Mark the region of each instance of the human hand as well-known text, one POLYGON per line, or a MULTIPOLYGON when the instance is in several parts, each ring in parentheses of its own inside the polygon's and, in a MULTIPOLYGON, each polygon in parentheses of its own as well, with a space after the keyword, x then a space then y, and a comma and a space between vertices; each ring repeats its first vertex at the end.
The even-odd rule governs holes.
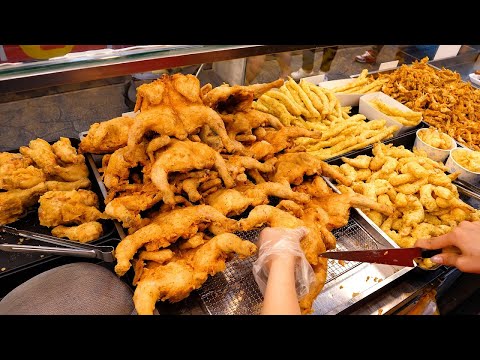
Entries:
POLYGON ((430 259, 435 263, 455 267, 464 272, 473 273, 480 273, 480 222, 471 222, 463 221, 449 233, 436 237, 425 239, 418 239, 414 246, 429 249, 442 249, 451 246, 457 247, 462 253, 452 252, 447 249, 441 254, 435 255, 430 259))
POLYGON ((300 240, 310 231, 305 227, 298 227, 294 229, 278 227, 266 227, 260 233, 257 244, 259 251, 259 256, 265 255, 268 252, 269 262, 279 259, 293 259, 294 257, 299 255, 298 250, 301 251, 300 244, 300 240))
POLYGON ((294 229, 276 227, 271 228, 266 228, 261 231, 257 244, 258 248, 258 258, 255 262, 252 270, 256 281, 262 293, 264 295, 270 272, 280 274, 285 277, 294 276, 296 285, 296 292, 299 299, 308 293, 310 284, 314 281, 315 276, 312 268, 306 259, 300 245, 300 241, 308 232, 308 228, 304 227, 298 227, 294 229))

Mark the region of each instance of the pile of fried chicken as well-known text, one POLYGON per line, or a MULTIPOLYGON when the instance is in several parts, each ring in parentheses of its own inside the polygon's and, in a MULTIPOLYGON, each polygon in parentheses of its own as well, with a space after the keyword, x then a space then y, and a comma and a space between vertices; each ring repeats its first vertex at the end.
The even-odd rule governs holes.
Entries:
POLYGON ((4 190, 0 194, 0 225, 12 223, 16 221, 25 214, 28 209, 39 203, 38 213, 41 226, 53 227, 52 235, 82 242, 98 239, 103 231, 103 227, 97 220, 104 216, 98 209, 99 204, 97 195, 89 190, 84 190, 90 188, 89 172, 83 155, 77 153, 69 138, 61 137, 58 141, 52 144, 40 138, 30 141, 28 146, 20 146, 19 153, 9 152, 0 152, 0 189, 4 190))
POLYGON ((300 244, 316 275, 316 279, 309 292, 300 302, 303 313, 311 313, 313 302, 325 284, 327 263, 319 254, 337 245, 331 230, 347 224, 351 206, 375 210, 388 216, 394 209, 357 194, 335 194, 321 177, 331 177, 348 187, 352 182, 335 168, 306 152, 288 152, 297 137, 320 138, 321 132, 282 124, 275 116, 255 110, 252 105, 253 101, 270 89, 282 86, 283 80, 248 86, 234 86, 224 85, 214 88, 209 84, 201 87, 198 79, 193 75, 174 74, 138 87, 134 118, 122 117, 92 125, 79 147, 80 151, 104 155, 102 161, 103 182, 108 190, 105 211, 106 215, 119 221, 129 233, 118 245, 115 251, 117 261, 115 272, 122 277, 133 265, 135 290, 134 301, 138 314, 153 314, 157 300, 177 302, 187 297, 192 291, 201 287, 208 277, 224 270, 226 262, 236 254, 241 258, 253 255, 257 249, 256 245, 239 237, 233 233, 268 226, 292 228, 305 225, 311 230, 300 244))

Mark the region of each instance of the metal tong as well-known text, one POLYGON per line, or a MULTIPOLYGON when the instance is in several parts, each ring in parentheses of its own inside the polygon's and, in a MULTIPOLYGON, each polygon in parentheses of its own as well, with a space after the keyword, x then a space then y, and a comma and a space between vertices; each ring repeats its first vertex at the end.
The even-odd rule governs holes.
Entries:
POLYGON ((114 250, 113 246, 98 246, 76 242, 55 237, 41 234, 24 230, 20 230, 7 226, 0 226, 0 232, 11 234, 48 243, 56 245, 63 246, 64 248, 59 247, 39 246, 8 244, 0 244, 0 250, 11 252, 34 253, 40 253, 54 255, 61 255, 100 259, 106 262, 111 262, 115 261, 114 250))

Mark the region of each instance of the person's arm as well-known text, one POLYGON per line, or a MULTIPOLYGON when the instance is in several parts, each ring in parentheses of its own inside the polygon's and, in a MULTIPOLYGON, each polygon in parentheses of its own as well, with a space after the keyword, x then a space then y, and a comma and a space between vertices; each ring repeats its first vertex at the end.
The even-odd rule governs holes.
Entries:
POLYGON ((299 315, 301 313, 298 301, 300 297, 306 294, 309 286, 314 279, 314 275, 313 270, 306 259, 304 254, 300 246, 300 241, 306 234, 308 229, 304 227, 293 229, 274 227, 262 230, 258 243, 259 253, 258 258, 253 267, 253 271, 255 279, 261 291, 264 296, 264 300, 261 314, 268 315, 276 314, 293 315, 299 315))
POLYGON ((278 314, 293 315, 299 315, 301 314, 295 287, 295 259, 294 255, 279 255, 271 260, 270 265, 270 271, 265 292, 263 305, 261 314, 266 315, 278 314))
POLYGON ((444 249, 443 253, 434 256, 430 259, 435 263, 449 266, 453 266, 464 272, 473 273, 480 273, 480 222, 471 222, 463 221, 449 233, 436 237, 425 239, 418 239, 414 246, 429 249, 444 249), (451 251, 446 247, 453 246, 459 249, 460 253, 451 251))

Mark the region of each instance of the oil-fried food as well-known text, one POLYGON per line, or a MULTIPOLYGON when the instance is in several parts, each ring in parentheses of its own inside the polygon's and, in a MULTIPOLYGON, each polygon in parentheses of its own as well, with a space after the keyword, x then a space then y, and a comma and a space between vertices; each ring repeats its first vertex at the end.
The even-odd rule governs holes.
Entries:
POLYGON ((42 182, 29 189, 17 189, 4 192, 0 192, 0 225, 11 223, 19 219, 24 213, 27 208, 36 204, 40 195, 46 192, 47 190, 44 182, 42 182))
POLYGON ((228 255, 236 252, 242 259, 253 255, 257 249, 253 243, 241 239, 233 234, 222 234, 213 238, 203 245, 197 248, 185 251, 179 251, 167 264, 145 269, 138 283, 133 298, 137 312, 141 315, 150 315, 154 313, 155 303, 159 300, 164 301, 177 302, 189 296, 192 291, 199 288, 208 278, 225 269, 228 255))
POLYGON ((451 155, 456 162, 466 169, 473 172, 480 172, 480 152, 475 151, 471 151, 464 149, 459 149, 455 151, 451 155))
POLYGON ((166 213, 161 214, 154 218, 150 224, 143 227, 134 233, 126 237, 117 245, 116 250, 117 265, 115 267, 115 272, 120 276, 125 274, 131 266, 130 261, 138 250, 145 244, 150 243, 148 250, 155 250, 167 247, 181 237, 187 238, 196 234, 199 229, 200 224, 208 224, 215 223, 218 231, 225 232, 234 231, 236 224, 235 220, 227 218, 213 207, 206 205, 200 205, 198 206, 191 206, 184 208, 176 209, 166 213))
POLYGON ((350 185, 351 181, 342 174, 342 173, 316 157, 307 153, 289 153, 280 155, 275 165, 276 170, 273 176, 273 181, 281 183, 285 183, 286 182, 290 184, 299 185, 303 182, 303 177, 306 175, 323 175, 334 178, 343 184, 350 185))
POLYGON ((86 136, 81 141, 79 147, 79 152, 82 153, 102 154, 107 153, 111 153, 127 145, 129 132, 135 120, 133 117, 122 116, 98 123, 98 122, 91 125, 86 136))
POLYGON ((139 191, 129 192, 113 199, 105 206, 105 212, 108 216, 121 222, 124 228, 126 228, 133 232, 146 225, 151 221, 147 218, 142 218, 141 213, 142 212, 149 209, 162 200, 162 196, 153 184, 149 184, 142 187, 139 191))
POLYGON ((404 65, 389 74, 380 74, 378 78, 388 80, 382 87, 382 92, 392 97, 412 110, 422 112, 424 121, 442 131, 473 150, 480 150, 480 133, 478 124, 480 119, 480 91, 467 82, 462 81, 460 74, 451 70, 446 69, 438 70, 428 65, 428 56, 420 61, 416 61, 409 65, 404 65))
POLYGON ((75 164, 84 163, 85 159, 83 155, 77 154, 77 150, 72 146, 69 138, 64 137, 60 137, 60 139, 52 145, 52 150, 59 160, 65 164, 75 164))
POLYGON ((246 111, 238 112, 231 114, 221 114, 222 119, 225 123, 225 126, 228 134, 231 139, 236 139, 238 134, 253 134, 253 130, 262 126, 268 125, 276 129, 281 129, 283 126, 277 117, 267 113, 256 110, 252 108, 246 111))
POLYGON ((42 170, 33 166, 32 167, 33 162, 32 159, 21 154, 16 153, 0 152, 0 189, 8 190, 19 189, 28 189, 46 180, 46 176, 42 170))
POLYGON ((103 228, 101 223, 94 221, 83 223, 77 226, 67 226, 59 225, 52 229, 52 235, 58 237, 65 237, 69 239, 74 241, 78 241, 82 243, 89 242, 97 239, 103 234, 103 228))
POLYGON ((367 102, 375 108, 384 114, 395 119, 403 125, 408 126, 415 126, 419 124, 422 119, 422 113, 414 111, 403 111, 393 106, 390 106, 384 102, 382 102, 379 98, 375 98, 367 102))
POLYGON ((61 225, 80 224, 87 222, 94 221, 102 217, 102 213, 98 209, 98 197, 93 191, 80 189, 81 190, 63 191, 49 191, 40 197, 39 202, 38 217, 39 215, 40 225, 50 227, 61 225))
POLYGON ((147 133, 154 132, 160 135, 175 137, 181 140, 186 139, 188 135, 198 132, 203 125, 208 125, 220 138, 224 146, 229 152, 242 151, 244 146, 228 137, 222 120, 218 113, 203 104, 200 94, 200 84, 198 78, 192 75, 185 75, 178 73, 172 76, 164 75, 159 79, 147 84, 143 84, 137 88, 137 100, 134 111, 142 110, 136 117, 133 125, 129 132, 128 145, 132 146, 140 143, 147 133))
POLYGON ((48 191, 65 191, 82 189, 86 189, 90 188, 91 184, 91 181, 87 178, 82 178, 78 180, 70 182, 60 181, 54 181, 52 180, 44 182, 46 186, 48 191))
MULTIPOLYGON (((393 213, 382 212, 380 208, 372 207, 364 212, 401 247, 411 247, 420 236, 437 236, 445 233, 462 221, 475 221, 477 212, 474 208, 460 200, 458 191, 452 181, 459 174, 451 174, 447 176, 444 172, 446 169, 444 165, 427 158, 425 154, 409 151, 402 146, 396 147, 391 144, 387 145, 379 143, 374 145, 368 171, 372 171, 369 176, 361 177, 357 173, 368 169, 356 169, 349 164, 367 164, 368 160, 365 156, 347 160, 348 164, 341 165, 340 169, 345 172, 349 170, 347 176, 354 179, 350 188, 339 186, 341 192, 347 194, 353 191, 362 194, 384 206, 395 209, 393 213), (437 227, 435 232, 430 225, 437 227)), ((335 206, 333 201, 331 207, 335 206)), ((315 202, 314 198, 311 203, 315 202)))
POLYGON ((452 138, 434 128, 428 128, 422 130, 418 132, 418 136, 421 140, 427 144, 436 148, 446 150, 450 150, 454 145, 452 142, 452 138))
MULTIPOLYGON (((60 164, 57 157, 53 151, 52 146, 45 140, 38 138, 29 142, 29 146, 22 146, 19 150, 22 155, 30 157, 38 167, 44 171, 48 176, 52 177, 52 180, 75 181, 88 177, 88 169, 84 161, 70 164, 60 164)), ((64 147, 65 143, 61 143, 58 148, 64 147)), ((76 156, 75 153, 70 152, 70 148, 69 152, 71 156, 76 156)), ((77 160, 82 158, 75 157, 77 160)))
POLYGON ((283 85, 284 81, 283 79, 279 79, 270 83, 257 84, 248 86, 230 86, 226 84, 216 87, 206 93, 202 99, 204 104, 220 113, 225 113, 229 114, 244 111, 251 109, 253 100, 259 97, 270 89, 279 87, 283 85))
POLYGON ((152 181, 162 193, 164 202, 168 204, 173 203, 174 194, 168 182, 168 172, 186 172, 190 170, 196 170, 209 169, 215 166, 226 187, 230 188, 234 185, 234 181, 228 171, 224 160, 219 153, 203 143, 192 142, 188 140, 182 141, 173 140, 169 145, 156 155, 156 160, 152 167, 151 174, 152 181))

